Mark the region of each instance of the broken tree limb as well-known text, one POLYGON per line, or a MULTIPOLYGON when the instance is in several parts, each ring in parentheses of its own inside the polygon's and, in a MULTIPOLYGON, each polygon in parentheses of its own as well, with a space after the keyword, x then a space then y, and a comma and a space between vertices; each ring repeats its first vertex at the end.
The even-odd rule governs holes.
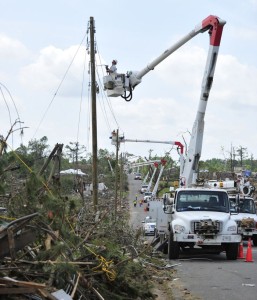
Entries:
POLYGON ((73 298, 76 292, 78 285, 81 274, 79 273, 75 284, 73 290, 71 294, 72 299, 73 298))
POLYGON ((105 300, 101 295, 96 289, 92 287, 91 289, 98 298, 100 300, 105 300))
POLYGON ((47 285, 33 282, 22 281, 18 281, 12 278, 8 277, 2 277, 4 278, 0 278, 0 283, 2 283, 12 285, 26 287, 42 288, 47 287, 45 286, 47 285))
MULTIPOLYGON (((50 260, 40 261, 34 261, 20 260, 16 260, 15 263, 23 263, 36 265, 39 264, 53 264, 51 265, 58 264, 63 264, 80 265, 95 265, 98 263, 96 262, 90 262, 72 261, 54 261, 50 260)), ((10 262, 12 261, 6 260, 6 262, 10 262)))

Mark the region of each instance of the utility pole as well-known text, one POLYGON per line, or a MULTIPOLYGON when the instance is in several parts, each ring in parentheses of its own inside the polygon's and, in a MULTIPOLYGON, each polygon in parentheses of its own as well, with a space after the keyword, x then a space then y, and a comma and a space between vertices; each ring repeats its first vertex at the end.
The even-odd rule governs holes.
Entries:
POLYGON ((123 189, 123 156, 121 152, 120 157, 120 196, 119 207, 121 208, 122 199, 123 189))
POLYGON ((95 212, 97 211, 98 199, 98 186, 97 165, 97 124, 96 97, 96 90, 95 69, 95 45, 94 36, 95 30, 94 21, 93 17, 90 17, 90 49, 91 83, 91 98, 92 104, 91 102, 92 112, 92 179, 93 199, 93 203, 95 212))
POLYGON ((151 160, 151 154, 153 151, 153 149, 149 149, 149 160, 151 160))
POLYGON ((117 136, 116 143, 116 156, 115 173, 115 213, 114 218, 116 222, 117 210, 117 205, 118 199, 117 201, 118 195, 118 160, 119 144, 119 131, 117 128, 116 135, 117 136))

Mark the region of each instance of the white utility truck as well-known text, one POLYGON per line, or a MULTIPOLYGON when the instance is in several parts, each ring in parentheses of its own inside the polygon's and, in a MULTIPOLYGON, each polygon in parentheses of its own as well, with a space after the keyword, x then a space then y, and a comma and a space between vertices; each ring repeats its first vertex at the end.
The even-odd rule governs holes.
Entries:
POLYGON ((234 214, 233 213, 232 218, 237 222, 238 228, 238 232, 242 235, 242 239, 245 240, 252 239, 254 246, 257 246, 257 220, 256 209, 255 205, 254 200, 252 197, 241 195, 243 194, 236 194, 232 195, 229 195, 229 198, 231 206, 231 211, 234 212, 238 212, 234 214))
POLYGON ((200 187, 198 188, 195 187, 191 188, 180 188, 175 191, 174 201, 164 201, 164 210, 167 216, 168 227, 165 233, 168 242, 164 246, 164 252, 168 251, 169 260, 179 258, 180 249, 191 248, 197 246, 202 249, 218 253, 226 251, 227 259, 232 260, 237 259, 238 250, 238 246, 241 240, 241 236, 238 232, 238 228, 230 210, 230 203, 228 193, 223 189, 206 188, 200 187))

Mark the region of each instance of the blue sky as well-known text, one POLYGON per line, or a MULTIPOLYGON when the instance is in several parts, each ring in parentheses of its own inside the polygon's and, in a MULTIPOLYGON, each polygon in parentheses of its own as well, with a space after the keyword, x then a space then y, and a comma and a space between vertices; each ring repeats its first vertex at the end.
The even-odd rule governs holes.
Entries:
MULTIPOLYGON (((144 1, 79 1, 28 1, 0 1, 2 14, 0 20, 0 82, 2 86, 2 94, 0 98, 1 119, 0 126, 0 134, 6 136, 11 124, 17 117, 17 112, 26 129, 22 141, 16 131, 9 141, 11 147, 16 148, 21 142, 26 143, 33 138, 40 138, 45 135, 49 138, 49 144, 64 143, 78 141, 91 151, 91 134, 88 84, 89 78, 87 72, 83 75, 84 65, 86 70, 88 66, 88 56, 85 61, 85 41, 64 79, 66 72, 87 30, 89 18, 94 17, 96 29, 97 54, 98 64, 110 64, 113 58, 118 59, 118 72, 125 73, 130 70, 140 70, 174 43, 184 36, 209 15, 216 15, 227 22, 224 27, 214 80, 207 107, 202 152, 202 159, 228 157, 231 145, 236 148, 240 146, 247 148, 250 155, 257 159, 256 134, 257 120, 256 116, 257 106, 257 0, 234 1, 230 0, 224 1, 144 1), (11 101, 4 87, 13 95, 11 101)), ((136 87, 132 101, 127 103, 121 98, 106 99, 102 94, 98 94, 98 148, 105 148, 111 151, 115 151, 109 140, 111 130, 117 129, 129 139, 172 141, 189 142, 190 135, 198 104, 205 61, 209 46, 207 33, 198 35, 164 61, 144 77, 142 83, 136 87)), ((164 144, 128 143, 121 146, 121 151, 148 157, 149 149, 153 150, 152 154, 163 155, 172 148, 164 144)), ((99 84, 101 87, 102 69, 97 66, 99 84)), ((174 159, 179 159, 175 150, 170 153, 174 159)))

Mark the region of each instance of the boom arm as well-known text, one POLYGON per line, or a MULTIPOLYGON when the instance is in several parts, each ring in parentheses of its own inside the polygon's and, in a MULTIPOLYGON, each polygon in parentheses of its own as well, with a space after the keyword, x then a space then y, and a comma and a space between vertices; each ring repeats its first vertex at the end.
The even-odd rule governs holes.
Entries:
POLYGON ((191 137, 185 162, 183 170, 181 176, 183 179, 185 186, 189 186, 196 183, 198 173, 198 169, 199 161, 201 156, 202 144, 204 128, 204 119, 207 103, 209 97, 209 93, 212 85, 215 68, 219 49, 222 32, 225 21, 220 21, 220 19, 214 16, 210 16, 203 21, 202 26, 204 28, 209 28, 210 39, 210 43, 205 70, 202 82, 201 94, 195 121, 192 130, 191 137))
POLYGON ((162 160, 161 163, 162 164, 161 169, 159 173, 158 178, 153 189, 152 194, 155 199, 157 191, 158 190, 159 182, 163 172, 166 162, 166 160, 162 160))
POLYGON ((154 164, 155 163, 160 163, 160 160, 157 160, 153 161, 149 161, 137 163, 131 163, 127 165, 131 168, 138 167, 138 166, 141 167, 154 164))
POLYGON ((180 160, 179 158, 180 164, 180 174, 182 174, 182 171, 184 168, 185 159, 183 154, 184 152, 184 147, 182 143, 177 141, 165 141, 147 140, 129 139, 125 139, 123 135, 123 137, 119 136, 117 138, 117 135, 115 131, 113 131, 111 136, 112 142, 113 145, 117 145, 117 140, 118 138, 118 143, 125 142, 134 142, 153 143, 159 143, 172 145, 177 146, 180 151, 180 160))
POLYGON ((104 86, 107 91, 107 95, 113 97, 122 96, 125 100, 130 101, 132 98, 132 90, 137 84, 141 83, 142 77, 152 70, 165 59, 174 52, 187 42, 197 35, 206 31, 209 30, 210 38, 210 46, 214 46, 216 47, 220 45, 220 43, 223 27, 227 23, 216 16, 210 15, 205 19, 184 37, 175 44, 166 50, 159 56, 150 63, 144 68, 139 72, 129 71, 126 76, 125 74, 120 74, 114 78, 109 75, 104 77, 104 86), (130 95, 126 97, 126 91, 130 91, 130 95))
MULTIPOLYGON (((179 146, 177 147, 181 150, 180 151, 182 155, 184 151, 184 147, 182 143, 177 141, 164 141, 148 140, 130 139, 126 139, 123 137, 119 136, 118 139, 118 143, 125 142, 135 142, 152 143, 158 143, 174 145, 179 146)), ((117 144, 117 135, 115 131, 113 131, 111 136, 110 139, 112 139, 112 144, 115 145, 117 144)))
POLYGON ((141 82, 142 77, 152 70, 161 62, 187 42, 197 35, 197 34, 202 33, 209 30, 210 38, 210 45, 215 46, 219 46, 223 27, 225 25, 225 21, 222 20, 215 16, 211 15, 205 19, 190 32, 184 37, 174 45, 166 50, 160 56, 155 59, 139 72, 134 74, 132 73, 130 77, 130 82, 133 88, 139 83, 141 82))

